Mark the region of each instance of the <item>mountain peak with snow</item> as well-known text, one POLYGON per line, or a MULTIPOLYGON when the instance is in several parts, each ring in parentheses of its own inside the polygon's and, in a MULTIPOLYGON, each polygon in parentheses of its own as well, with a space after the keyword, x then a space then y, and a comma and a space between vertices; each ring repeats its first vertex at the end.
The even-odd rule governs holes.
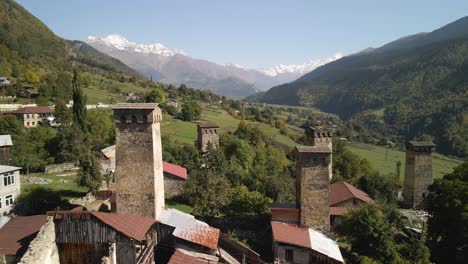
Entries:
POLYGON ((289 73, 300 74, 302 75, 311 71, 323 65, 339 59, 343 57, 343 54, 337 53, 331 57, 324 59, 313 59, 305 63, 301 64, 288 64, 290 65, 281 64, 271 67, 258 70, 268 76, 273 77, 282 74, 289 73))
POLYGON ((139 44, 132 42, 121 36, 117 34, 112 34, 105 37, 88 36, 86 43, 99 44, 105 45, 110 48, 121 50, 130 51, 147 54, 156 54, 164 56, 173 56, 178 54, 187 56, 188 54, 182 50, 169 48, 160 43, 148 44, 139 44))

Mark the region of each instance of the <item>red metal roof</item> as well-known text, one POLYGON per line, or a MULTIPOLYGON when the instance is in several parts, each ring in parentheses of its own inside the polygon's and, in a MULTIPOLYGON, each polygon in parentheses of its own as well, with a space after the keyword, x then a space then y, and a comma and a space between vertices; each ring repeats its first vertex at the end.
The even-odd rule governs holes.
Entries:
POLYGON ((214 256, 199 253, 191 252, 181 249, 176 249, 176 250, 171 257, 168 262, 168 264, 209 264, 218 263, 218 258, 214 256))
POLYGON ((273 241, 307 248, 311 248, 311 243, 308 228, 301 227, 294 225, 283 223, 272 221, 271 223, 273 235, 273 241))
POLYGON ((172 164, 168 162, 164 161, 163 162, 163 169, 164 173, 168 173, 180 178, 185 179, 187 179, 188 175, 187 174, 187 169, 178 165, 172 164))
POLYGON ((118 231, 138 241, 141 241, 145 239, 145 236, 149 229, 156 223, 155 219, 147 217, 129 215, 109 213, 97 212, 91 212, 91 214, 99 219, 103 222, 109 225, 118 231))
POLYGON ((147 217, 121 214, 110 213, 82 211, 52 211, 47 214, 55 217, 53 219, 63 219, 65 215, 71 215, 72 219, 89 219, 91 214, 92 215, 104 223, 110 226, 119 232, 123 234, 140 242, 145 239, 145 236, 149 229, 156 223, 155 219, 147 217))
POLYGON ((25 252, 30 242, 34 239, 37 232, 39 232, 40 228, 46 223, 47 219, 47 215, 36 215, 32 216, 18 216, 13 218, 0 229, 0 255, 15 255, 18 253, 22 253, 20 249, 24 249, 23 253, 25 252))
POLYGON ((331 207, 338 204, 355 198, 367 203, 371 203, 374 202, 370 196, 366 193, 358 189, 347 182, 342 181, 340 182, 334 183, 330 185, 330 191, 329 202, 331 207))
POLYGON ((39 106, 35 107, 27 107, 21 108, 13 112, 15 114, 38 114, 53 113, 53 111, 50 107, 44 106, 39 106))
POLYGON ((344 207, 330 207, 330 211, 329 211, 331 216, 340 216, 346 214, 348 212, 348 208, 344 207))

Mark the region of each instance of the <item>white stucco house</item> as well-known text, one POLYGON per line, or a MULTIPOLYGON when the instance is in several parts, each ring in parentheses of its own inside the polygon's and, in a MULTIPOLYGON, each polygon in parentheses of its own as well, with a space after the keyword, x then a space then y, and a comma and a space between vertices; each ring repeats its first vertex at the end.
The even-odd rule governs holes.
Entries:
POLYGON ((20 172, 21 168, 19 167, 0 165, 0 215, 6 214, 10 213, 13 207, 14 202, 20 193, 20 172))

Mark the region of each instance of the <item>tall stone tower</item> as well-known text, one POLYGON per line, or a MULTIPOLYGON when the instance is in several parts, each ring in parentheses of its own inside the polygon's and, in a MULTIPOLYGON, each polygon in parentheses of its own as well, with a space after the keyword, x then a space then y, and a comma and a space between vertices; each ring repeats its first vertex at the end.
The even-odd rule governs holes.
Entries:
POLYGON ((206 152, 209 144, 216 150, 219 146, 219 126, 215 124, 207 123, 202 123, 204 124, 199 124, 197 125, 198 137, 198 149, 202 151, 202 152, 206 152))
POLYGON ((421 209, 425 209, 425 199, 428 194, 428 186, 433 183, 432 170, 432 153, 434 150, 436 145, 434 143, 426 141, 409 141, 406 145, 406 156, 405 175, 403 191, 403 196, 405 205, 411 208, 421 209))
MULTIPOLYGON (((333 150, 333 146, 332 146, 334 131, 332 128, 326 127, 316 127, 308 126, 310 127, 306 127, 305 131, 306 137, 306 145, 313 146, 322 147, 326 147, 330 148, 331 152, 333 150)), ((332 179, 332 157, 330 153, 329 173, 330 171, 329 177, 330 182, 332 179)))
POLYGON ((162 118, 161 111, 157 104, 118 104, 113 106, 114 116, 114 120, 116 124, 116 169, 115 173, 116 183, 116 213, 153 217, 157 219, 164 206, 164 189, 160 124, 162 118))
POLYGON ((324 231, 328 231, 330 226, 329 207, 329 195, 331 168, 331 156, 332 150, 327 146, 296 146, 296 152, 297 156, 296 163, 296 200, 297 206, 300 210, 299 224, 304 225, 317 230, 324 231))

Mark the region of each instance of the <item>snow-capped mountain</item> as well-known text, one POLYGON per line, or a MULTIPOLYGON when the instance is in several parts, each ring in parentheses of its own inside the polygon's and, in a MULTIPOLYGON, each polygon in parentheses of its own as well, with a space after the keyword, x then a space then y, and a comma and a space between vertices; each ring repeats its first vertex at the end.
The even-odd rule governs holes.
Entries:
POLYGON ((306 63, 298 65, 280 65, 265 69, 250 69, 237 64, 229 64, 223 65, 204 60, 192 58, 185 52, 179 49, 169 48, 160 43, 150 44, 139 44, 130 41, 119 35, 114 34, 106 37, 100 37, 90 36, 85 42, 100 51, 118 59, 134 69, 156 81, 171 83, 177 85, 186 84, 192 87, 211 90, 219 94, 234 97, 244 97, 257 92, 269 89, 274 86, 294 80, 322 65, 342 57, 340 53, 330 58, 322 60, 312 60, 306 63))
POLYGON ((121 36, 116 34, 112 34, 107 36, 108 37, 101 38, 94 36, 89 36, 86 41, 89 44, 102 44, 107 46, 110 48, 115 48, 119 50, 124 50, 142 53, 147 53, 145 54, 151 53, 166 56, 173 56, 177 54, 184 55, 189 55, 182 50, 167 48, 163 44, 159 43, 149 44, 139 44, 130 41, 121 36))
POLYGON ((293 64, 287 65, 281 64, 272 67, 258 70, 263 73, 270 76, 276 76, 280 74, 289 73, 303 75, 310 72, 318 67, 343 57, 343 54, 337 52, 335 55, 329 58, 323 59, 314 59, 302 64, 293 64))

